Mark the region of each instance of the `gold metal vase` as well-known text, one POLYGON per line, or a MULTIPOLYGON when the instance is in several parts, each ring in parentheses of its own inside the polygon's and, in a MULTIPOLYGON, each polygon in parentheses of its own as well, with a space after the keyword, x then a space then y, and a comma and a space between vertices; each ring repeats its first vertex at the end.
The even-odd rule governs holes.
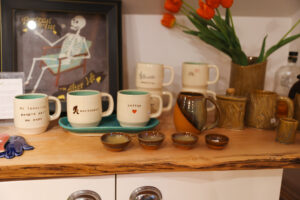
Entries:
POLYGON ((265 79, 266 67, 267 63, 266 61, 261 63, 253 64, 251 63, 255 63, 257 57, 248 57, 249 62, 249 66, 242 66, 234 63, 233 62, 231 66, 230 81, 230 88, 235 88, 235 94, 238 96, 243 96, 248 97, 249 94, 254 90, 263 90, 264 88, 265 79))

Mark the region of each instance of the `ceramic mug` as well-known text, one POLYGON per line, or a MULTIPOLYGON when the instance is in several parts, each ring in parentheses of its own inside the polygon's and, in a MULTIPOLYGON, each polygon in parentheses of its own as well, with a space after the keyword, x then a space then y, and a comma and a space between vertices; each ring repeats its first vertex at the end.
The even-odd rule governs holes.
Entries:
MULTIPOLYGON (((184 62, 182 66, 182 91, 201 93, 207 94, 207 86, 211 84, 215 84, 219 79, 219 71, 218 66, 204 63, 202 63, 184 62), (214 80, 210 81, 209 80, 209 69, 212 68, 216 70, 216 76, 214 80)), ((210 91, 210 93, 214 93, 214 97, 216 96, 214 92, 210 91)))
POLYGON ((287 97, 282 97, 277 95, 277 93, 269 91, 260 90, 256 90, 252 92, 251 91, 249 101, 247 105, 246 112, 246 124, 251 127, 262 129, 271 129, 276 127, 278 120, 276 117, 276 110, 278 101, 285 101, 288 107, 288 112, 287 117, 292 119, 294 111, 294 106, 292 100, 287 97))
MULTIPOLYGON (((150 93, 151 94, 155 94, 161 96, 161 97, 163 101, 163 107, 162 112, 166 112, 171 110, 172 108, 173 97, 172 93, 168 91, 164 91, 161 89, 148 89, 136 88, 139 90, 146 91, 150 93), (166 103, 164 102, 165 98, 163 97, 167 97, 167 101, 166 103)), ((159 102, 157 98, 151 98, 151 112, 156 112, 159 108, 159 102)))
POLYGON ((112 97, 110 94, 102 92, 95 90, 78 90, 72 91, 67 93, 67 114, 68 120, 72 127, 80 128, 81 127, 93 127, 98 125, 101 121, 103 117, 111 115, 113 111, 114 107, 114 102, 112 97), (103 112, 102 109, 102 97, 108 97, 108 109, 103 112))
POLYGON ((36 93, 28 94, 19 95, 14 97, 14 123, 16 128, 20 133, 27 134, 37 134, 45 132, 50 122, 51 121, 55 120, 60 117, 61 111, 61 104, 58 98, 51 96, 47 96, 46 94, 36 93), (53 115, 49 115, 49 101, 55 101, 55 111, 53 115))
POLYGON ((212 97, 205 97, 203 94, 199 93, 184 92, 180 92, 178 96, 177 101, 174 108, 174 121, 175 127, 178 132, 189 132, 200 133, 205 130, 211 129, 216 127, 219 122, 220 116, 220 111, 219 107, 216 102, 212 97), (214 122, 210 124, 207 124, 208 115, 207 114, 207 103, 210 102, 216 107, 216 118, 214 122))
POLYGON ((222 128, 233 129, 240 130, 244 129, 244 122, 246 107, 247 98, 243 97, 230 96, 226 95, 217 95, 217 104, 219 105, 220 111, 220 120, 218 126, 222 128))
POLYGON ((173 67, 162 65, 164 64, 144 63, 137 63, 136 72, 136 86, 137 88, 154 89, 159 89, 163 87, 164 86, 168 86, 172 84, 174 79, 174 71, 173 67), (164 73, 165 69, 169 70, 170 72, 170 80, 166 82, 162 82, 164 81, 164 73))
POLYGON ((122 127, 143 127, 149 122, 150 118, 155 118, 160 116, 162 112, 162 100, 161 96, 154 94, 150 94, 150 93, 146 91, 134 90, 120 90, 122 91, 118 91, 117 98, 117 119, 122 127), (151 98, 157 98, 159 103, 159 107, 156 113, 151 113, 151 98))
POLYGON ((281 118, 277 127, 276 136, 276 141, 282 143, 289 144, 294 143, 295 139, 296 132, 298 125, 298 121, 294 119, 290 118, 281 118))

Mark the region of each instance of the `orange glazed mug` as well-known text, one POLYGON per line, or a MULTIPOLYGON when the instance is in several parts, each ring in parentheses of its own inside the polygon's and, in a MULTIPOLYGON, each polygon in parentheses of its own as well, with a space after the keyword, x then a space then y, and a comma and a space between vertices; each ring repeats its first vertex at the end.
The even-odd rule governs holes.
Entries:
POLYGON ((216 127, 219 121, 220 117, 220 111, 219 107, 214 99, 210 97, 206 97, 200 93, 184 92, 180 92, 177 99, 174 110, 174 121, 175 127, 178 132, 189 132, 200 133, 205 130, 211 129, 216 127), (211 124, 207 124, 207 102, 209 101, 214 104, 216 108, 216 117, 215 121, 211 124))

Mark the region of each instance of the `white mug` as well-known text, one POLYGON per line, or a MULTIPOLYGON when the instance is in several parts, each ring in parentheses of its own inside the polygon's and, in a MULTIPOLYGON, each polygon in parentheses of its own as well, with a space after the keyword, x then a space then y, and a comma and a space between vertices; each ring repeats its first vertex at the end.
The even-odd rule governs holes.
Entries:
POLYGON ((144 63, 137 63, 136 72, 136 87, 139 88, 143 88, 156 89, 164 87, 162 86, 167 86, 171 85, 174 79, 174 71, 173 67, 167 66, 162 65, 164 64, 144 63), (164 81, 164 70, 167 69, 170 71, 170 80, 166 82, 162 82, 164 81))
POLYGON ((117 119, 122 127, 141 127, 145 126, 149 122, 150 118, 155 118, 160 116, 162 112, 162 99, 159 95, 151 94, 150 93, 146 91, 134 90, 120 90, 122 91, 118 91, 117 98, 117 119), (159 103, 159 107, 156 113, 151 113, 151 97, 153 98, 157 98, 159 103))
POLYGON ((214 84, 219 80, 219 70, 217 66, 204 63, 200 63, 184 62, 182 66, 182 90, 185 91, 194 91, 205 90, 207 89, 207 85, 214 84), (216 71, 216 76, 214 80, 213 81, 209 81, 209 68, 214 68, 216 71))
POLYGON ((98 125, 101 121, 103 117, 111 115, 113 111, 114 106, 114 102, 112 97, 110 94, 102 92, 95 90, 78 90, 67 93, 67 114, 68 120, 72 127, 93 127, 98 125), (107 110, 104 113, 102 110, 102 97, 108 97, 108 101, 109 105, 107 110))
POLYGON ((26 94, 15 96, 14 101, 14 123, 16 128, 20 133, 25 134, 37 134, 45 132, 50 122, 51 121, 55 120, 60 117, 61 111, 61 104, 58 98, 51 96, 47 96, 46 94, 36 93, 26 94), (55 112, 53 115, 49 115, 49 101, 54 101, 56 106, 55 112))
MULTIPOLYGON (((161 97, 163 101, 163 106, 162 112, 166 112, 171 110, 172 108, 173 96, 171 92, 162 90, 163 89, 150 89, 136 88, 139 90, 146 91, 150 93, 151 94, 155 94, 161 96, 161 97), (164 96, 168 97, 167 98, 167 102, 168 103, 164 103, 164 96), (167 105, 165 106, 164 106, 165 104, 167 105)), ((159 102, 157 98, 151 98, 151 112, 154 112, 158 110, 159 108, 159 102)))

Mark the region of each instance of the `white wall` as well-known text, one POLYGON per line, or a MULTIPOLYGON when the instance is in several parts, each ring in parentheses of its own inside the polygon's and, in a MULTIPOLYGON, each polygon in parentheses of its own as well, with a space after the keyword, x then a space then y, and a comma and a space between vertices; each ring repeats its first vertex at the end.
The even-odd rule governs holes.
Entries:
MULTIPOLYGON (((135 66, 138 61, 160 63, 170 65, 175 68, 175 80, 172 86, 166 88, 177 95, 181 87, 181 64, 185 61, 194 61, 211 63, 219 66, 221 78, 219 82, 216 86, 210 88, 218 93, 223 93, 228 86, 231 59, 217 50, 194 37, 186 34, 177 29, 168 29, 160 25, 161 15, 123 14, 123 42, 124 88, 135 88, 135 66)), ((265 34, 268 34, 267 47, 269 47, 278 41, 292 25, 292 17, 234 17, 236 30, 244 50, 250 56, 259 54, 262 41, 265 34)), ((269 57, 267 68, 266 85, 265 89, 269 90, 273 90, 273 81, 274 73, 279 67, 287 62, 287 58, 290 44, 288 44, 277 51, 269 57)), ((180 16, 178 21, 185 24, 190 24, 184 16, 180 16)))

